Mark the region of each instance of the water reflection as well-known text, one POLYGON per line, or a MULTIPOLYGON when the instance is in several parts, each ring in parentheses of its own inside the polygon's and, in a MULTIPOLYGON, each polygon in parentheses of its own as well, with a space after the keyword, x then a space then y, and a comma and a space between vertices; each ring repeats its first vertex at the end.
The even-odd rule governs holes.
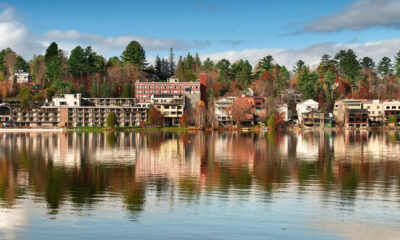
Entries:
MULTIPOLYGON (((25 221, 5 221, 9 214, 25 219, 28 214, 23 212, 30 200, 36 203, 45 203, 46 215, 56 217, 67 209, 78 215, 89 210, 95 211, 106 202, 116 202, 116 208, 121 204, 131 220, 140 221, 142 215, 150 213, 158 206, 168 212, 178 211, 173 207, 185 203, 189 206, 201 205, 201 201, 207 201, 208 207, 221 199, 222 204, 259 202, 272 205, 286 198, 300 203, 306 199, 310 202, 317 201, 320 207, 315 206, 315 213, 331 208, 343 212, 357 212, 360 204, 372 206, 380 211, 382 207, 398 209, 400 193, 400 133, 396 131, 381 132, 355 131, 334 132, 328 131, 307 131, 281 134, 271 132, 264 134, 259 133, 145 132, 82 133, 78 132, 54 133, 0 133, 0 220, 0 229, 12 228, 4 223, 19 225, 25 221)), ((9 230, 2 235, 0 230, 0 238, 12 238, 9 230)))

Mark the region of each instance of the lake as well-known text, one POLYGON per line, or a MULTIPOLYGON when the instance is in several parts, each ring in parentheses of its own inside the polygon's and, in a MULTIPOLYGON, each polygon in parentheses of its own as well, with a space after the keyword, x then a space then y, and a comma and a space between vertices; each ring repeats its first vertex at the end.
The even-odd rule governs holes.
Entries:
POLYGON ((170 132, 90 132, 34 133, 0 133, 0 239, 274 239, 400 239, 400 131, 349 131, 339 132, 318 130, 286 133, 170 132))

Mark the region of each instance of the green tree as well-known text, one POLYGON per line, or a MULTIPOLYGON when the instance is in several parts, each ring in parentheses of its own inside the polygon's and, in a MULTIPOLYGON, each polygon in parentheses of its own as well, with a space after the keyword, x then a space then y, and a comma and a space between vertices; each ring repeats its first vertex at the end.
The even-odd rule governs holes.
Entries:
POLYGON ((379 63, 378 62, 377 70, 380 75, 384 77, 386 77, 393 72, 392 64, 391 63, 391 59, 387 57, 383 57, 379 63))
POLYGON ((130 88, 128 84, 123 84, 122 89, 121 97, 126 98, 128 98, 132 96, 130 88))
POLYGON ((20 105, 20 109, 23 110, 27 109, 28 107, 28 103, 31 99, 32 101, 33 94, 30 88, 24 87, 18 94, 18 98, 21 102, 20 105))
POLYGON ((388 118, 388 122, 390 123, 392 123, 396 124, 397 122, 397 118, 396 117, 392 115, 393 116, 389 116, 388 118))
POLYGON ((364 57, 361 61, 360 63, 361 67, 365 70, 370 70, 374 68, 375 67, 375 63, 372 58, 368 57, 364 57))
POLYGON ((293 65, 293 71, 296 73, 300 73, 307 69, 308 69, 304 61, 300 60, 298 60, 295 65, 294 67, 293 65))
POLYGON ((299 85, 304 97, 304 98, 311 99, 316 99, 317 95, 316 86, 317 86, 318 76, 315 72, 312 72, 311 74, 307 72, 303 72, 303 73, 299 75, 298 81, 298 85, 299 85))
POLYGON ((214 66, 214 62, 209 58, 207 58, 203 63, 202 67, 205 71, 210 72, 212 71, 214 66))
POLYGON ((240 60, 232 65, 231 69, 232 73, 237 81, 240 83, 242 91, 248 88, 252 81, 253 80, 252 75, 252 67, 248 61, 240 59, 240 60))
POLYGON ((271 114, 269 118, 268 117, 267 125, 270 130, 274 130, 276 129, 275 118, 275 114, 271 114))
POLYGON ((30 68, 29 69, 29 64, 26 62, 22 56, 17 56, 17 61, 15 66, 15 70, 22 70, 26 72, 29 72, 30 68))
POLYGON ((351 49, 347 49, 349 50, 341 50, 335 55, 335 59, 338 63, 338 66, 340 71, 345 78, 345 79, 349 80, 352 85, 355 86, 356 82, 360 79, 357 78, 360 76, 360 71, 361 67, 356 55, 351 49))
POLYGON ((397 53, 395 57, 395 73, 397 77, 400 77, 400 51, 398 52, 397 53))
POLYGON ((86 71, 86 66, 85 51, 79 46, 78 46, 72 50, 69 59, 68 58, 69 72, 75 77, 82 77, 82 76, 86 71))
POLYGON ((143 48, 138 41, 131 41, 127 46, 123 53, 122 52, 121 58, 124 63, 130 63, 135 64, 140 66, 144 66, 146 60, 145 57, 145 52, 143 48))
POLYGON ((104 83, 100 85, 100 97, 105 98, 110 98, 111 96, 111 87, 109 83, 104 83))
POLYGON ((272 56, 270 55, 269 55, 265 57, 259 61, 258 66, 260 68, 267 72, 271 70, 273 66, 273 60, 274 60, 272 56))
POLYGON ((83 97, 88 97, 89 96, 86 88, 82 85, 80 85, 79 88, 78 92, 82 94, 80 95, 83 97))
POLYGON ((107 127, 112 128, 114 128, 116 126, 117 122, 117 118, 115 112, 109 112, 109 113, 106 118, 106 123, 107 127))
POLYGON ((54 42, 50 44, 50 45, 47 49, 45 55, 46 75, 50 82, 61 80, 62 72, 62 63, 61 54, 58 48, 58 45, 54 42))

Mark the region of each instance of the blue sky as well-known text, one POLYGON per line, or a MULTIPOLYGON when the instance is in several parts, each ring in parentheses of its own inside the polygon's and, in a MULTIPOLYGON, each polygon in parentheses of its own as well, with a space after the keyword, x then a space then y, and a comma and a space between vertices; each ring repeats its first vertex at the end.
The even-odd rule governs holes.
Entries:
POLYGON ((0 49, 10 45, 26 58, 31 58, 34 53, 42 53, 49 42, 55 41, 68 52, 76 45, 91 45, 97 51, 107 57, 120 54, 127 42, 137 40, 144 45, 150 63, 155 55, 167 56, 169 47, 174 47, 177 56, 188 52, 199 52, 202 58, 210 57, 216 60, 225 57, 232 61, 244 57, 254 63, 265 54, 276 54, 275 60, 282 64, 289 65, 302 57, 312 66, 325 53, 333 55, 338 49, 353 47, 360 56, 368 54, 378 59, 384 55, 391 57, 399 50, 400 0, 358 0, 318 1, 314 0, 294 1, 287 0, 277 1, 254 0, 242 1, 211 0, 129 1, 125 0, 103 1, 76 0, 64 1, 39 0, 35 1, 21 0, 3 1, 0 5, 0 49), (375 46, 376 50, 372 52, 369 46, 375 46))

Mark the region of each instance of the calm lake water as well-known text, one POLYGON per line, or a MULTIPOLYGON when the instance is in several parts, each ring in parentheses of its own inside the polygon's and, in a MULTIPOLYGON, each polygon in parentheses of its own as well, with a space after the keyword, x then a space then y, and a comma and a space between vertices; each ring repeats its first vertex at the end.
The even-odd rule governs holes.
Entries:
POLYGON ((383 132, 353 131, 345 132, 312 131, 279 134, 267 133, 175 133, 161 132, 81 133, 77 132, 59 133, 0 133, 0 239, 274 239, 400 239, 400 132, 393 131, 383 132))

